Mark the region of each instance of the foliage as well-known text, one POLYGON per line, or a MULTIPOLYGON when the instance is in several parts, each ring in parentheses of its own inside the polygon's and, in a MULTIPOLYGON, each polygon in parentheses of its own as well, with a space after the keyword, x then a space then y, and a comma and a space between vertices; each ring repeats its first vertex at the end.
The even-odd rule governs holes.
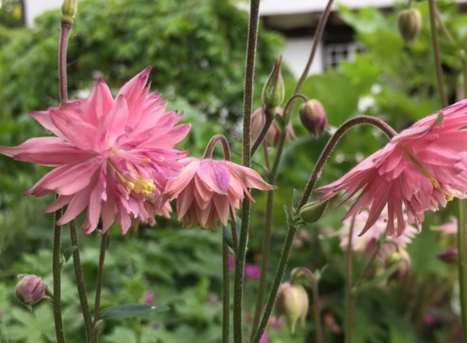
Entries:
MULTIPOLYGON (((146 64, 155 65, 154 84, 169 100, 171 108, 185 113, 184 119, 193 123, 193 130, 184 146, 192 155, 200 154, 210 135, 228 130, 234 149, 234 158, 238 160, 238 137, 225 120, 225 114, 239 115, 241 101, 245 16, 225 1, 173 1, 83 0, 71 40, 70 77, 75 96, 90 87, 90 75, 102 75, 115 87, 146 64)), ((154 291, 155 305, 167 309, 139 318, 104 321, 102 328, 103 343, 198 342, 218 342, 220 337, 221 303, 221 232, 181 229, 168 219, 152 229, 142 228, 126 237, 112 236, 106 263, 103 308, 127 304, 143 304, 146 291, 154 291)), ((362 50, 352 61, 342 63, 337 69, 309 77, 304 84, 304 95, 318 99, 325 105, 330 123, 335 127, 356 113, 381 116, 398 130, 440 107, 435 92, 426 3, 419 3, 424 20, 422 33, 412 46, 404 46, 395 26, 395 15, 367 9, 355 12, 340 8, 341 18, 354 29, 362 50)), ((445 220, 453 210, 449 208, 436 217, 428 218, 421 233, 410 246, 412 270, 408 278, 365 283, 358 292, 354 333, 354 342, 395 343, 450 342, 455 340, 459 330, 455 283, 456 269, 441 263, 435 255, 453 244, 453 239, 431 232, 430 227, 445 220)), ((43 277, 51 287, 50 219, 41 213, 47 202, 20 196, 45 171, 1 158, 0 188, 0 342, 51 342, 53 337, 50 307, 45 300, 31 312, 15 300, 13 291, 17 273, 34 273, 43 277)), ((12 144, 41 133, 25 113, 55 103, 56 94, 55 63, 57 13, 51 13, 39 18, 35 28, 10 31, 5 34, 7 42, 0 51, 0 119, 0 144, 12 144)), ((344 261, 336 235, 344 209, 332 205, 318 225, 303 228, 295 242, 290 267, 304 266, 314 269, 325 267, 320 284, 327 342, 342 342, 344 261)), ((279 179, 275 205, 272 267, 276 266, 285 232, 283 205, 291 203, 293 189, 301 189, 328 136, 313 141, 300 126, 295 125, 298 138, 287 145, 279 179)), ((334 179, 384 143, 383 137, 366 128, 358 128, 342 141, 324 172, 322 183, 334 179)), ((79 312, 71 261, 66 259, 63 272, 64 321, 69 342, 81 342, 82 324, 76 320, 79 312)), ((97 236, 81 238, 83 268, 89 295, 93 300, 98 254, 97 236)), ((267 75, 279 41, 276 36, 263 31, 259 41, 258 89, 267 75)), ((257 263, 266 200, 260 194, 256 199, 248 261, 257 263)), ((455 47, 442 37, 443 61, 447 72, 450 94, 454 96, 460 67, 455 47)), ((461 46, 467 46, 467 17, 441 5, 443 19, 461 46)), ((314 325, 310 314, 305 328, 293 336, 285 329, 268 331, 272 343, 293 343, 313 341, 314 325)), ((367 263, 367 257, 357 256, 353 260, 356 278, 367 263)), ((246 304, 253 304, 257 283, 249 280, 246 304)), ((254 161, 255 168, 264 174, 264 162, 259 152, 254 161)), ((68 230, 64 229, 64 252, 69 251, 68 230)), ((254 310, 248 305, 246 317, 254 310)))

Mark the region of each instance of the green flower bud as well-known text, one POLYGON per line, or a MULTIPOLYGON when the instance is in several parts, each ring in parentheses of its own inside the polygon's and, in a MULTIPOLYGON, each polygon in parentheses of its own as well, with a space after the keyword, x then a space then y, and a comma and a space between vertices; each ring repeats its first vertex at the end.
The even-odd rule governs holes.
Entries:
POLYGON ((73 24, 77 9, 78 0, 64 0, 62 7, 62 22, 73 24))
POLYGON ((309 306, 309 300, 308 295, 303 286, 293 284, 286 282, 280 285, 277 301, 278 309, 281 315, 285 316, 292 332, 295 332, 297 322, 304 326, 309 306))
POLYGON ((325 202, 310 202, 306 204, 300 209, 299 214, 300 218, 304 221, 308 223, 313 223, 319 220, 323 214, 327 206, 328 201, 323 201, 325 202))
POLYGON ((422 26, 422 18, 420 12, 416 9, 411 8, 411 9, 404 10, 400 12, 397 18, 397 23, 399 31, 402 37, 406 43, 411 43, 415 39, 417 35, 420 31, 422 26))
POLYGON ((262 102, 265 108, 270 110, 271 113, 274 113, 274 109, 279 106, 284 102, 285 94, 285 86, 281 71, 282 58, 280 56, 275 62, 273 68, 265 85, 262 92, 262 102))

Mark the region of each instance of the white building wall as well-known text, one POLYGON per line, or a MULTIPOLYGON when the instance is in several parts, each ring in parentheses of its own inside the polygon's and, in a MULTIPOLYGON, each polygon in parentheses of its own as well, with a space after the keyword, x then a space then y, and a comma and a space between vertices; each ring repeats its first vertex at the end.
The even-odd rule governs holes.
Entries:
MULTIPOLYGON (((284 61, 291 70, 294 75, 298 77, 302 72, 307 62, 313 41, 311 36, 304 38, 291 38, 287 39, 284 49, 282 52, 284 61)), ((322 72, 323 68, 322 53, 322 43, 320 43, 317 50, 314 60, 310 69, 310 74, 314 74, 322 72)))
POLYGON ((64 0, 25 0, 26 16, 26 23, 29 27, 34 23, 34 18, 43 13, 44 11, 52 9, 59 8, 64 0))

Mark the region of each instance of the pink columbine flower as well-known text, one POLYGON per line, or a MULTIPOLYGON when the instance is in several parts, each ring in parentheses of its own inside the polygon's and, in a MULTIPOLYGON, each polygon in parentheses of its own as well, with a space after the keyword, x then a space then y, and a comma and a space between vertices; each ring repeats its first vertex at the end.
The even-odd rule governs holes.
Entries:
POLYGON ((342 190, 347 199, 361 191, 346 217, 350 217, 365 209, 369 211, 368 219, 361 233, 366 232, 378 219, 382 211, 387 207, 388 219, 386 230, 389 235, 401 235, 407 226, 403 213, 407 213, 409 222, 419 225, 423 221, 426 210, 434 211, 454 197, 464 198, 467 190, 467 132, 465 128, 467 124, 467 98, 417 122, 411 127, 398 134, 382 149, 371 155, 338 180, 319 189, 325 199, 330 199, 342 190))
POLYGON ((229 161, 208 159, 187 158, 185 161, 186 165, 178 176, 169 181, 164 191, 169 199, 177 199, 177 218, 189 227, 198 225, 204 228, 211 228, 219 222, 225 225, 228 221, 230 212, 235 212, 240 206, 245 196, 253 200, 248 188, 254 188, 266 191, 272 190, 272 186, 265 182, 258 173, 251 169, 229 161))
POLYGON ((257 280, 260 278, 261 274, 261 269, 258 265, 252 264, 246 264, 245 267, 245 275, 247 279, 253 280, 257 280))
POLYGON ((92 233, 101 219, 103 231, 107 231, 114 222, 119 224, 124 235, 129 229, 133 220, 153 224, 155 215, 169 215, 170 207, 167 201, 163 201, 162 192, 169 178, 177 174, 182 166, 178 160, 185 156, 182 152, 175 150, 174 146, 184 138, 190 129, 189 125, 176 125, 180 118, 176 113, 166 111, 164 103, 157 94, 149 91, 148 77, 152 68, 148 67, 125 84, 114 99, 107 85, 101 80, 97 82, 88 99, 73 101, 61 106, 32 114, 34 119, 55 136, 33 138, 16 147, 1 147, 0 152, 17 160, 33 163, 54 168, 37 183, 27 194, 43 196, 49 193, 56 193, 59 197, 47 208, 46 213, 54 212, 66 206, 66 210, 57 222, 61 226, 71 221, 84 211, 86 212, 83 228, 86 233, 92 233))
MULTIPOLYGON (((342 229, 340 233, 340 247, 344 250, 346 250, 348 246, 350 230, 353 221, 353 234, 351 243, 353 251, 362 252, 367 252, 372 249, 375 243, 386 235, 386 228, 388 219, 386 210, 384 210, 378 219, 371 228, 365 235, 359 235, 368 220, 368 212, 364 211, 356 215, 354 221, 353 217, 344 219, 342 229)), ((404 249, 412 240, 419 231, 412 225, 408 225, 402 235, 398 236, 385 237, 385 242, 389 242, 399 249, 404 249)))
POLYGON ((432 230, 440 233, 446 235, 456 235, 458 230, 458 223, 456 218, 455 217, 451 217, 449 221, 449 222, 433 228, 432 230))

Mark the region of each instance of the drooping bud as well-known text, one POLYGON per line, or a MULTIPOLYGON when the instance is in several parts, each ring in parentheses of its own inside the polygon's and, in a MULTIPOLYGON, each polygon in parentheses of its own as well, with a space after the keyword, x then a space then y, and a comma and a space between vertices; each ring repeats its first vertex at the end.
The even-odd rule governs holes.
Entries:
POLYGON ((413 42, 417 35, 420 31, 422 26, 422 18, 420 13, 417 9, 412 8, 405 10, 400 12, 397 18, 397 23, 399 31, 402 37, 407 44, 413 42))
POLYGON ((327 206, 328 201, 318 201, 316 202, 310 202, 306 204, 300 209, 299 214, 300 218, 304 221, 308 223, 313 223, 319 220, 323 214, 327 206))
POLYGON ((308 130, 311 135, 315 137, 319 137, 327 125, 327 119, 325 110, 322 104, 318 100, 312 99, 304 103, 300 109, 300 118, 303 126, 308 130))
POLYGON ((280 286, 278 294, 277 304, 279 312, 284 315, 292 332, 295 332, 297 322, 304 326, 306 317, 308 312, 309 304, 309 300, 308 295, 306 291, 303 286, 299 285, 292 284, 287 281, 280 286))
POLYGON ((285 97, 285 86, 284 81, 282 75, 281 68, 282 58, 280 57, 274 62, 273 68, 263 89, 262 94, 262 102, 264 107, 272 111, 277 107, 282 105, 285 97))
MULTIPOLYGON (((283 108, 277 107, 274 111, 267 114, 264 108, 260 107, 253 112, 251 119, 251 136, 254 141, 258 138, 261 132, 266 124, 267 120, 273 118, 268 118, 267 116, 272 114, 275 118, 269 128, 263 142, 267 146, 276 146, 279 142, 282 128, 278 125, 278 120, 283 117, 283 108)), ((287 141, 293 140, 295 137, 295 133, 292 124, 289 122, 286 127, 286 137, 287 141)))
POLYGON ((458 250, 455 248, 450 248, 442 252, 437 255, 438 259, 443 262, 449 264, 456 264, 458 259, 458 250))
POLYGON ((62 7, 62 19, 61 17, 62 22, 67 22, 65 23, 73 24, 75 16, 76 16, 78 0, 64 0, 62 7))
POLYGON ((33 305, 40 301, 44 297, 46 292, 46 288, 45 284, 41 278, 35 275, 27 275, 22 277, 17 283, 16 288, 16 295, 18 299, 22 302, 27 305, 33 305))
POLYGON ((294 284, 299 283, 311 287, 317 281, 315 276, 312 271, 305 267, 297 267, 292 270, 290 274, 291 279, 294 284))

